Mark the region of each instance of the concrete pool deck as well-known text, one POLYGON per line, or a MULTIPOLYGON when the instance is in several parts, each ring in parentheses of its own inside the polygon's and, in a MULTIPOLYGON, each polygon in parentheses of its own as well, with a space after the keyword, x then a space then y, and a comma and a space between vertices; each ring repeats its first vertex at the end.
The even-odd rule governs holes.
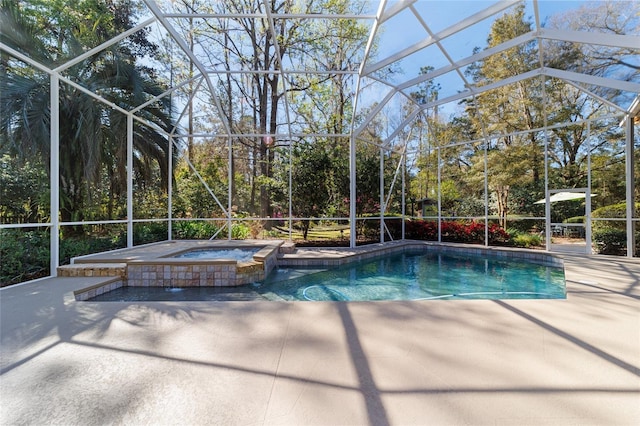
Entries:
POLYGON ((100 282, 105 277, 49 278, 0 290, 0 425, 29 424, 99 425, 103 424, 206 425, 640 425, 640 260, 612 257, 563 254, 568 291, 566 300, 371 302, 76 302, 72 290, 100 282))

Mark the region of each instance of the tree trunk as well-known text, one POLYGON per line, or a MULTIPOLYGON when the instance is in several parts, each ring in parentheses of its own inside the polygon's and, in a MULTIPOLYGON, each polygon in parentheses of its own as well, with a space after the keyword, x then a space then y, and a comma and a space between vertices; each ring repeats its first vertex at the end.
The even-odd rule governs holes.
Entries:
POLYGON ((510 189, 508 185, 499 185, 496 189, 497 200, 498 204, 498 215, 499 225, 504 229, 506 229, 507 221, 507 215, 508 211, 507 204, 508 200, 509 190, 510 189))
POLYGON ((308 232, 310 224, 310 221, 306 220, 304 220, 303 222, 302 220, 303 239, 306 241, 308 237, 308 232))

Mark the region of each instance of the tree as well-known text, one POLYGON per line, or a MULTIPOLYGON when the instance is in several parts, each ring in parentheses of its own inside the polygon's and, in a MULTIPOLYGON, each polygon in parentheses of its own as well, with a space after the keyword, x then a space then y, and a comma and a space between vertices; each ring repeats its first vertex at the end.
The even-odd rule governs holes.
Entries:
MULTIPOLYGON (((273 135, 278 133, 279 124, 277 120, 283 94, 279 72, 283 58, 289 55, 291 46, 301 42, 298 37, 299 22, 278 18, 273 20, 273 28, 267 20, 238 17, 231 19, 234 25, 218 21, 219 25, 213 25, 206 21, 209 31, 208 42, 221 47, 216 53, 211 53, 231 69, 230 61, 234 61, 243 68, 258 70, 273 70, 273 73, 255 74, 251 76, 250 88, 246 88, 240 79, 233 82, 241 95, 252 107, 254 127, 259 134, 273 135), (243 34, 248 42, 248 47, 240 39, 228 38, 230 32, 243 34), (225 28, 224 34, 219 28, 225 28)), ((249 140, 241 140, 251 144, 251 155, 255 157, 256 171, 268 181, 272 169, 269 164, 273 161, 273 143, 279 143, 268 137, 256 137, 249 140)), ((263 2, 252 0, 232 0, 219 5, 232 13, 261 13, 264 8, 263 2)), ((268 189, 264 184, 252 189, 252 201, 259 190, 260 212, 261 217, 272 217, 272 208, 268 189)), ((275 13, 289 13, 295 11, 295 5, 290 1, 269 0, 269 8, 275 13)), ((233 111, 229 108, 227 120, 233 124, 233 111)), ((230 91, 232 77, 229 75, 226 90, 230 91)), ((256 185, 265 179, 252 179, 256 185)), ((230 106, 232 99, 226 99, 230 106)), ((203 34, 202 39, 208 36, 203 34)))
MULTIPOLYGON (((291 198, 293 216, 305 218, 321 217, 325 214, 330 202, 330 176, 332 166, 330 156, 324 144, 316 143, 304 143, 296 145, 293 151, 291 198)), ((303 237, 306 241, 311 220, 302 220, 303 237)))
MULTIPOLYGON (((218 80, 215 95, 221 100, 224 119, 234 134, 247 134, 252 136, 234 136, 231 166, 234 176, 241 173, 251 186, 247 200, 242 200, 232 182, 231 194, 240 209, 266 217, 273 216, 273 201, 269 189, 273 186, 275 153, 290 144, 308 142, 308 138, 273 137, 288 133, 289 129, 297 133, 313 133, 344 134, 352 111, 350 87, 355 78, 347 72, 356 70, 368 35, 368 28, 356 19, 342 19, 338 20, 283 18, 281 14, 291 13, 312 14, 318 10, 328 13, 345 14, 365 8, 365 3, 342 0, 317 0, 305 2, 286 0, 270 0, 266 3, 259 0, 233 0, 208 5, 204 2, 183 0, 189 11, 214 13, 218 12, 233 13, 233 17, 204 19, 198 22, 193 30, 194 42, 208 63, 215 64, 228 72, 218 80), (320 69, 321 73, 304 76, 300 74, 283 76, 280 71, 283 66, 287 68, 320 69), (248 14, 264 13, 267 7, 275 16, 271 19, 256 19, 248 14), (237 73, 238 69, 261 71, 237 73), (286 97, 289 110, 284 111, 286 97), (324 72, 337 69, 336 73, 324 72)), ((331 144, 336 149, 328 151, 341 173, 345 172, 346 138, 320 138, 319 142, 331 144)), ((332 174, 331 200, 335 203, 342 198, 339 194, 348 191, 348 185, 343 185, 344 177, 332 174)), ((184 24, 185 38, 190 27, 184 24)))
POLYGON ((48 213, 43 207, 48 200, 48 183, 45 172, 46 168, 41 164, 25 161, 21 162, 14 158, 5 155, 0 158, 0 201, 0 223, 36 223, 45 221, 48 213))
POLYGON ((201 177, 214 194, 224 192, 227 185, 227 163, 224 157, 217 155, 215 141, 208 141, 192 145, 192 163, 198 172, 200 178, 194 174, 184 159, 178 162, 175 173, 176 177, 176 184, 174 189, 175 199, 174 205, 176 209, 173 214, 184 217, 205 218, 218 217, 222 216, 221 210, 200 180, 201 177))
MULTIPOLYGON (((551 178, 561 187, 586 187, 588 154, 592 157, 592 190, 600 195, 594 200, 595 205, 607 199, 619 201, 625 198, 624 189, 615 184, 625 174, 621 168, 623 149, 622 131, 615 118, 593 119, 612 115, 612 110, 602 102, 560 81, 549 79, 547 93, 551 105, 548 123, 576 122, 575 125, 553 129, 550 157, 556 167, 552 168, 551 178), (583 122, 587 118, 592 120, 589 126, 583 122)), ((552 67, 604 77, 611 77, 631 81, 640 81, 640 66, 637 49, 556 41, 548 41, 545 46, 545 61, 552 67)), ((549 21, 549 27, 559 29, 621 35, 636 34, 640 31, 640 5, 635 2, 606 1, 582 6, 578 9, 554 16, 549 21)), ((590 91, 617 103, 624 99, 629 102, 638 94, 621 92, 610 88, 589 86, 590 91)))
MULTIPOLYGON (((336 135, 314 138, 313 142, 325 146, 331 162, 331 169, 327 176, 329 188, 329 198, 332 211, 347 214, 342 200, 349 197, 349 137, 337 136, 347 134, 352 117, 354 76, 346 72, 358 69, 367 40, 369 29, 356 19, 341 19, 339 20, 309 20, 300 30, 306 43, 292 46, 299 54, 306 67, 328 73, 295 75, 290 78, 288 94, 292 111, 295 117, 295 127, 306 133, 336 135)), ((322 0, 315 7, 329 13, 343 14, 360 13, 365 6, 365 2, 345 0, 322 0)))
MULTIPOLYGON (((106 173, 112 186, 110 196, 118 199, 125 191, 126 139, 126 121, 123 115, 72 86, 62 83, 59 92, 61 218, 63 222, 81 220, 85 217, 84 203, 91 195, 90 185, 100 184, 102 174, 106 173)), ((0 36, 2 42, 48 66, 60 64, 83 53, 89 40, 93 45, 134 25, 130 15, 134 11, 130 3, 78 2, 86 15, 73 14, 60 2, 51 2, 50 7, 29 8, 23 3, 4 0, 0 13, 1 26, 12 30, 3 32, 0 36), (94 32, 89 34, 84 24, 90 17, 109 12, 109 17, 94 24, 94 32), (55 32, 48 32, 47 28, 57 28, 55 32), (65 27, 62 23, 74 24, 65 27)), ((0 103, 0 149, 15 157, 25 159, 35 156, 48 164, 50 134, 49 77, 3 54, 1 66, 2 79, 0 89, 3 94, 0 103)), ((139 54, 152 53, 154 47, 139 35, 129 41, 105 50, 69 68, 66 72, 66 76, 127 110, 163 92, 150 69, 135 64, 139 54)), ((150 178, 153 168, 159 168, 164 188, 171 176, 167 168, 168 140, 163 134, 148 126, 136 124, 134 128, 134 165, 138 179, 150 178)), ((172 126, 167 101, 160 101, 140 112, 143 117, 168 131, 172 126)), ((74 227, 65 227, 65 232, 74 232, 74 227)))
MULTIPOLYGON (((497 212, 502 226, 506 226, 509 194, 512 185, 517 183, 524 184, 529 178, 535 183, 541 179, 543 167, 543 153, 538 133, 530 131, 523 136, 508 136, 516 132, 531 130, 541 127, 543 122, 542 88, 540 82, 528 80, 518 82, 482 93, 467 103, 467 114, 478 135, 486 139, 491 145, 487 147, 488 183, 497 200, 497 212), (507 135, 494 137, 493 135, 507 135)), ((538 52, 535 42, 530 42, 513 47, 502 52, 488 57, 478 66, 471 68, 469 74, 479 86, 522 74, 538 66, 538 52)), ((532 23, 526 19, 524 5, 520 4, 513 11, 495 19, 487 40, 487 49, 495 46, 531 31, 532 23)), ((475 172, 484 175, 484 153, 475 157, 475 172)))
MULTIPOLYGON (((433 172, 437 169, 437 147, 442 144, 441 140, 444 127, 438 116, 438 110, 436 106, 431 113, 425 110, 419 112, 413 124, 413 130, 418 140, 418 146, 419 156, 416 163, 419 169, 416 178, 410 188, 410 198, 421 199, 435 196, 435 192, 437 188, 437 173, 433 172)), ((421 106, 437 100, 441 86, 430 79, 419 84, 416 91, 410 93, 411 98, 421 106)), ((433 66, 422 66, 419 74, 424 75, 434 70, 433 66)))

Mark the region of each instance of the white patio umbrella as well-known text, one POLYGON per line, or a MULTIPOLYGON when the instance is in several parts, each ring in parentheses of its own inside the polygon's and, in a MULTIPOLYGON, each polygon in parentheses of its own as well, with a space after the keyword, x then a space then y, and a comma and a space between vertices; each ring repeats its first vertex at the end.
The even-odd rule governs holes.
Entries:
MULTIPOLYGON (((586 194, 581 192, 559 192, 549 196, 550 203, 562 201, 574 200, 578 199, 582 199, 586 197, 586 194)), ((546 199, 541 199, 533 203, 536 204, 544 204, 546 201, 546 199)), ((592 198, 598 194, 591 194, 592 198)))

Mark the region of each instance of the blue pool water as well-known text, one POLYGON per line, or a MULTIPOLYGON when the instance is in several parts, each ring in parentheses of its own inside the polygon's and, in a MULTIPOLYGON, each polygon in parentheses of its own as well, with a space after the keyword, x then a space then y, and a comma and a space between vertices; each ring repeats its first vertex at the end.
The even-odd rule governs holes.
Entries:
POLYGON ((229 259, 244 262, 251 261, 253 257, 259 250, 258 248, 252 249, 236 249, 202 249, 192 250, 175 256, 173 257, 180 258, 203 259, 229 259))
POLYGON ((104 301, 223 300, 352 301, 405 300, 484 299, 561 299, 566 297, 564 274, 562 267, 546 266, 518 260, 444 253, 419 252, 399 254, 377 259, 353 263, 335 268, 281 268, 269 275, 265 281, 245 286, 230 288, 156 288, 124 287, 91 299, 104 301))

